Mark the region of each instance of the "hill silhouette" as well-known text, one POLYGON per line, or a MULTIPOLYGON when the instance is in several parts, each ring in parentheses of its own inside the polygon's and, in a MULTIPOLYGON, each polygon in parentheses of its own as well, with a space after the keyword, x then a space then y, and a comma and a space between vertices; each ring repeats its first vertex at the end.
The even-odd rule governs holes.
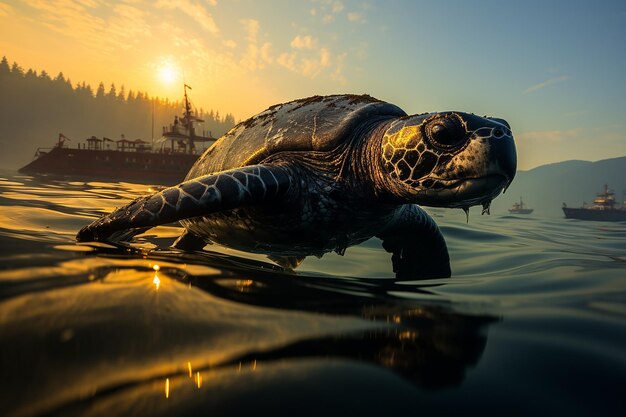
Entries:
POLYGON ((563 202, 572 207, 582 206, 583 202, 592 203, 597 193, 602 191, 604 184, 608 184, 616 193, 616 200, 621 201, 626 193, 626 156, 593 162, 587 161, 573 160, 540 166, 528 171, 519 171, 510 187, 505 194, 498 197, 492 204, 492 214, 503 214, 516 201, 522 196, 526 205, 535 209, 533 215, 540 217, 564 217, 561 209, 563 202))
MULTIPOLYGON (((128 140, 141 139, 151 141, 154 111, 154 133, 155 139, 161 135, 161 127, 171 123, 175 115, 181 115, 183 106, 182 102, 151 97, 145 92, 126 90, 124 86, 118 88, 112 83, 107 89, 102 82, 95 90, 84 82, 75 85, 60 72, 54 79, 43 69, 39 74, 31 68, 26 71, 16 63, 10 65, 4 56, 0 63, 0 168, 18 168, 31 161, 37 147, 51 147, 56 141, 58 134, 62 133, 76 142, 92 136, 119 139, 123 133, 128 140)), ((235 125, 233 114, 220 115, 219 111, 198 109, 196 115, 206 121, 197 128, 218 137, 235 125)))

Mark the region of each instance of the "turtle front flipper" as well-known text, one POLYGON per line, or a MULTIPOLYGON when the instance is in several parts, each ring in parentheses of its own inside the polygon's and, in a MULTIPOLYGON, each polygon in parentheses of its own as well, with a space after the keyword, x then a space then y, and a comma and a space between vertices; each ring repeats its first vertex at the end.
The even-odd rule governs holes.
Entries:
POLYGON ((406 205, 399 208, 390 224, 378 236, 383 242, 383 248, 388 252, 392 253, 393 270, 399 279, 438 278, 450 277, 451 273, 448 250, 443 236, 434 220, 422 209, 416 205, 406 205))
POLYGON ((152 195, 141 197, 107 215, 102 217, 80 230, 76 237, 78 241, 115 241, 126 240, 155 226, 212 213, 260 203, 278 199, 287 193, 291 184, 291 177, 289 168, 283 166, 253 165, 196 178, 166 189, 152 195))

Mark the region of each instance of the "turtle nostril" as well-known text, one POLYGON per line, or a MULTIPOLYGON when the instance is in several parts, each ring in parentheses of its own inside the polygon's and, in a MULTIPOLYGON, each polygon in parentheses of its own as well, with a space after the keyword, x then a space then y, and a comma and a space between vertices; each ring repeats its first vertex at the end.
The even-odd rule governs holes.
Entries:
POLYGON ((495 138, 501 138, 503 135, 504 137, 504 132, 502 129, 498 128, 494 128, 492 134, 495 138))

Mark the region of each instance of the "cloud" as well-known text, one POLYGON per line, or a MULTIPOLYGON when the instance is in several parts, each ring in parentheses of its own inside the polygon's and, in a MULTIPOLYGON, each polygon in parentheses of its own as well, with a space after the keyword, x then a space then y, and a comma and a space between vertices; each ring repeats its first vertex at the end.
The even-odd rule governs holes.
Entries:
POLYGON ((543 143, 547 142, 554 143, 562 143, 570 140, 574 140, 580 138, 583 132, 583 128, 575 128, 567 130, 557 130, 535 131, 521 133, 515 135, 517 141, 521 143, 526 142, 534 142, 543 143))
POLYGON ((24 4, 32 9, 26 19, 43 26, 50 30, 74 40, 80 44, 106 55, 118 54, 120 50, 127 50, 131 48, 143 38, 151 36, 151 27, 147 22, 144 11, 133 6, 121 4, 115 6, 105 19, 98 15, 100 4, 90 0, 56 0, 52 1, 34 0, 25 0, 24 4))
POLYGON ((321 48, 320 51, 320 65, 323 67, 327 67, 331 65, 331 58, 329 50, 326 48, 321 48))
MULTIPOLYGON (((220 10, 213 11, 210 7, 214 2, 195 0, 158 0, 154 3, 146 0, 127 0, 116 2, 108 0, 23 0, 21 8, 6 6, 0 1, 0 13, 12 8, 14 13, 23 14, 24 22, 62 34, 61 41, 80 49, 94 60, 105 63, 112 76, 127 72, 129 61, 136 67, 133 71, 141 76, 145 84, 150 84, 148 77, 155 72, 164 56, 168 56, 185 70, 185 78, 192 83, 199 79, 217 79, 244 84, 253 79, 263 79, 257 72, 270 70, 284 74, 288 71, 304 79, 325 78, 330 82, 345 84, 344 69, 347 55, 337 51, 309 33, 296 29, 286 43, 272 43, 273 28, 268 32, 259 20, 234 18, 234 24, 220 30, 212 19, 211 12, 217 17, 220 10)), ((342 2, 329 2, 314 4, 318 25, 324 15, 334 10, 340 15, 347 13, 342 2)))
POLYGON ((265 64, 269 64, 273 61, 270 52, 272 46, 270 42, 265 42, 259 49, 258 42, 258 36, 260 29, 260 22, 254 19, 240 19, 246 33, 246 39, 248 42, 245 53, 243 55, 240 61, 242 66, 251 71, 264 68, 265 64))
POLYGON ((344 10, 344 6, 341 2, 337 1, 338 2, 334 2, 332 6, 332 12, 334 13, 338 13, 344 10))
POLYGON ((349 12, 347 15, 347 17, 348 21, 358 23, 363 23, 365 20, 363 14, 359 12, 349 12))
POLYGON ((82 4, 82 5, 87 7, 94 8, 98 6, 98 4, 96 1, 92 0, 75 0, 76 2, 77 3, 82 4))
MULTIPOLYGON (((203 28, 210 33, 215 35, 215 34, 219 33, 219 29, 216 24, 212 16, 203 5, 189 0, 159 0, 155 5, 155 7, 163 9, 172 10, 177 9, 184 13, 191 18, 203 28)), ((215 1, 207 1, 210 5, 214 6, 218 3, 215 1)))
POLYGON ((309 78, 314 78, 321 74, 325 69, 330 67, 333 61, 331 51, 327 48, 323 47, 318 50, 312 50, 310 51, 297 49, 290 52, 282 52, 275 61, 280 66, 288 70, 309 78))
POLYGON ((240 21, 244 27, 244 29, 247 35, 246 39, 250 42, 256 42, 260 26, 259 21, 252 19, 242 19, 240 21))
POLYGON ((4 3, 0 3, 0 17, 9 16, 7 15, 12 14, 13 10, 13 8, 8 4, 4 3))
POLYGON ((114 15, 108 20, 108 32, 115 35, 120 39, 124 39, 129 44, 133 44, 138 42, 139 36, 151 36, 151 28, 144 17, 146 12, 138 8, 126 5, 118 5, 114 7, 114 15))
POLYGON ((561 75, 563 76, 554 77, 547 80, 541 83, 536 84, 526 89, 523 93, 524 94, 528 94, 542 89, 551 85, 553 85, 570 79, 570 77, 566 75, 561 75))
POLYGON ((281 66, 287 69, 292 71, 296 71, 297 69, 296 64, 295 66, 296 55, 295 53, 291 53, 283 52, 278 57, 276 62, 281 66))
POLYGON ((260 49, 260 55, 262 60, 267 63, 270 64, 272 63, 272 58, 270 52, 272 46, 270 42, 265 42, 260 49))
POLYGON ((313 0, 314 3, 317 3, 317 8, 310 9, 310 14, 313 16, 321 15, 323 24, 329 24, 335 21, 336 17, 344 13, 348 21, 354 23, 365 23, 365 17, 362 12, 364 10, 368 10, 372 7, 367 3, 363 3, 358 6, 361 11, 348 11, 348 10, 342 1, 322 0, 313 0))
POLYGON ((312 37, 308 35, 304 36, 297 35, 291 42, 290 45, 292 48, 299 49, 313 49, 315 42, 315 41, 312 37))

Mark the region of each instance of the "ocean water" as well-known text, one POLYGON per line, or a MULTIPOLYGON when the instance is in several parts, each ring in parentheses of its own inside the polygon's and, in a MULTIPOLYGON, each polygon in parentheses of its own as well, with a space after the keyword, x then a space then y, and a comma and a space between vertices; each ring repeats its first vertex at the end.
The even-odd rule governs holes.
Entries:
POLYGON ((101 214, 151 190, 148 185, 45 179, 4 172, 0 174, 0 416, 78 415, 135 416, 186 415, 447 415, 509 415, 626 416, 626 224, 554 219, 498 213, 482 217, 478 208, 472 210, 468 223, 461 210, 431 210, 448 243, 453 274, 451 278, 395 280, 389 256, 375 238, 340 255, 332 254, 306 260, 295 272, 284 271, 261 256, 215 247, 193 254, 167 249, 182 229, 175 225, 155 228, 127 246, 74 243, 75 232, 101 214))

